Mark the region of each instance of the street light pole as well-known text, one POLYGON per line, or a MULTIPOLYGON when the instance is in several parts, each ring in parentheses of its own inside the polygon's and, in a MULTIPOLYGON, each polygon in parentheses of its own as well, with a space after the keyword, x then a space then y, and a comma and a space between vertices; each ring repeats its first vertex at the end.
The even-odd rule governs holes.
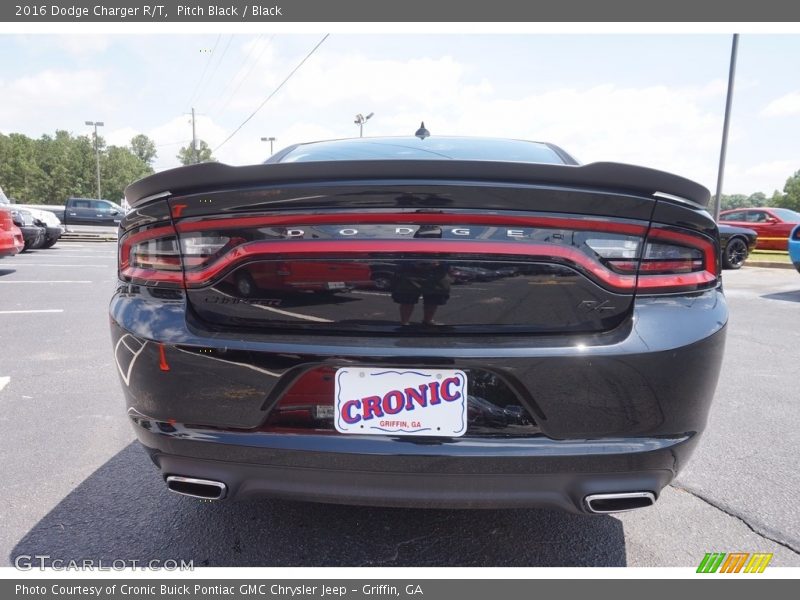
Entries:
POLYGON ((356 115, 354 122, 355 124, 359 125, 360 133, 359 137, 363 137, 363 125, 370 119, 374 116, 374 112, 372 112, 365 116, 360 113, 356 115))
POLYGON ((275 137, 261 137, 261 141, 269 141, 270 145, 270 156, 272 156, 273 152, 273 144, 276 139, 275 137))
POLYGON ((726 158, 731 109, 732 105, 738 49, 738 34, 733 34, 730 59, 728 85, 724 118, 717 183, 714 212, 714 217, 715 221, 719 221, 721 205, 721 196, 726 158))
POLYGON ((85 121, 86 125, 94 127, 94 142, 96 157, 96 166, 97 188, 97 198, 101 200, 100 168, 100 161, 98 137, 98 126, 104 126, 104 122, 94 121, 85 121))

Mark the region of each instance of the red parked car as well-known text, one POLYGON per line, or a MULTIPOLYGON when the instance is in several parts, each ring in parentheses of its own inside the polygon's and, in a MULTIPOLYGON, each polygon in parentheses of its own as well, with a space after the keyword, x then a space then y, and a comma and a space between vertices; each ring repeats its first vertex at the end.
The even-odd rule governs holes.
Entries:
POLYGON ((789 209, 765 207, 726 210, 720 213, 720 222, 754 230, 758 235, 756 249, 787 251, 789 234, 796 225, 800 223, 800 213, 789 209))
POLYGON ((21 230, 14 224, 10 210, 0 208, 0 258, 14 255, 20 252, 24 247, 24 242, 21 230))

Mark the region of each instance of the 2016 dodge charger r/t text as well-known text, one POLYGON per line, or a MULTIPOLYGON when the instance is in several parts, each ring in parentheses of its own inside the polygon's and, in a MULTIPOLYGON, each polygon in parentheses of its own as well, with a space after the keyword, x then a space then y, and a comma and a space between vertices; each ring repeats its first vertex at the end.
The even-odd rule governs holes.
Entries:
POLYGON ((119 284, 110 306, 114 356, 134 429, 173 492, 208 499, 267 496, 337 503, 439 507, 556 507, 575 512, 604 513, 649 506, 687 461, 705 426, 720 367, 728 315, 720 278, 718 229, 706 209, 710 192, 694 182, 660 171, 614 163, 580 164, 552 144, 497 139, 413 137, 356 139, 302 144, 278 152, 264 164, 236 167, 211 162, 158 173, 128 186, 126 197, 133 209, 122 219, 119 243, 119 284))

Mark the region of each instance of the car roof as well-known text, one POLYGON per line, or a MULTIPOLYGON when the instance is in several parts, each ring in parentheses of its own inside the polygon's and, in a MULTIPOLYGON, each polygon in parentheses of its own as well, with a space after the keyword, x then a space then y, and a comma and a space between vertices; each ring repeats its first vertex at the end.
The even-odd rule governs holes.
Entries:
POLYGON ((297 144, 279 151, 264 163, 312 162, 346 160, 486 160, 491 161, 578 165, 577 161, 562 149, 552 144, 544 142, 488 137, 430 136, 424 139, 412 136, 335 139, 297 144))

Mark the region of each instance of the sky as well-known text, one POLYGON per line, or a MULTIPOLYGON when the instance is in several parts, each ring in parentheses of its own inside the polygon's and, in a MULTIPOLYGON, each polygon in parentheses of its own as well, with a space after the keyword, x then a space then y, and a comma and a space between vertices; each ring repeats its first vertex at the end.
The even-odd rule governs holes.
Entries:
MULTIPOLYGON (((275 150, 300 142, 358 136, 355 114, 375 113, 364 127, 364 136, 411 135, 423 120, 433 135, 475 135, 549 141, 562 147, 583 162, 620 161, 671 171, 715 189, 732 36, 725 34, 424 34, 331 34, 279 91, 268 97, 322 38, 324 34, 168 34, 58 35, 0 33, 0 133, 20 132, 35 138, 62 128, 77 134, 90 133, 84 121, 104 121, 101 134, 109 144, 126 145, 132 136, 142 132, 155 140, 158 152, 156 171, 178 166, 177 151, 191 140, 190 110, 195 107, 197 136, 210 144, 218 160, 232 164, 259 163, 269 156, 269 146, 260 137, 276 137, 275 150), (256 111, 233 137, 224 141, 256 111)), ((787 178, 800 168, 800 34, 746 34, 740 40, 724 193, 772 192, 783 187, 787 178)))

